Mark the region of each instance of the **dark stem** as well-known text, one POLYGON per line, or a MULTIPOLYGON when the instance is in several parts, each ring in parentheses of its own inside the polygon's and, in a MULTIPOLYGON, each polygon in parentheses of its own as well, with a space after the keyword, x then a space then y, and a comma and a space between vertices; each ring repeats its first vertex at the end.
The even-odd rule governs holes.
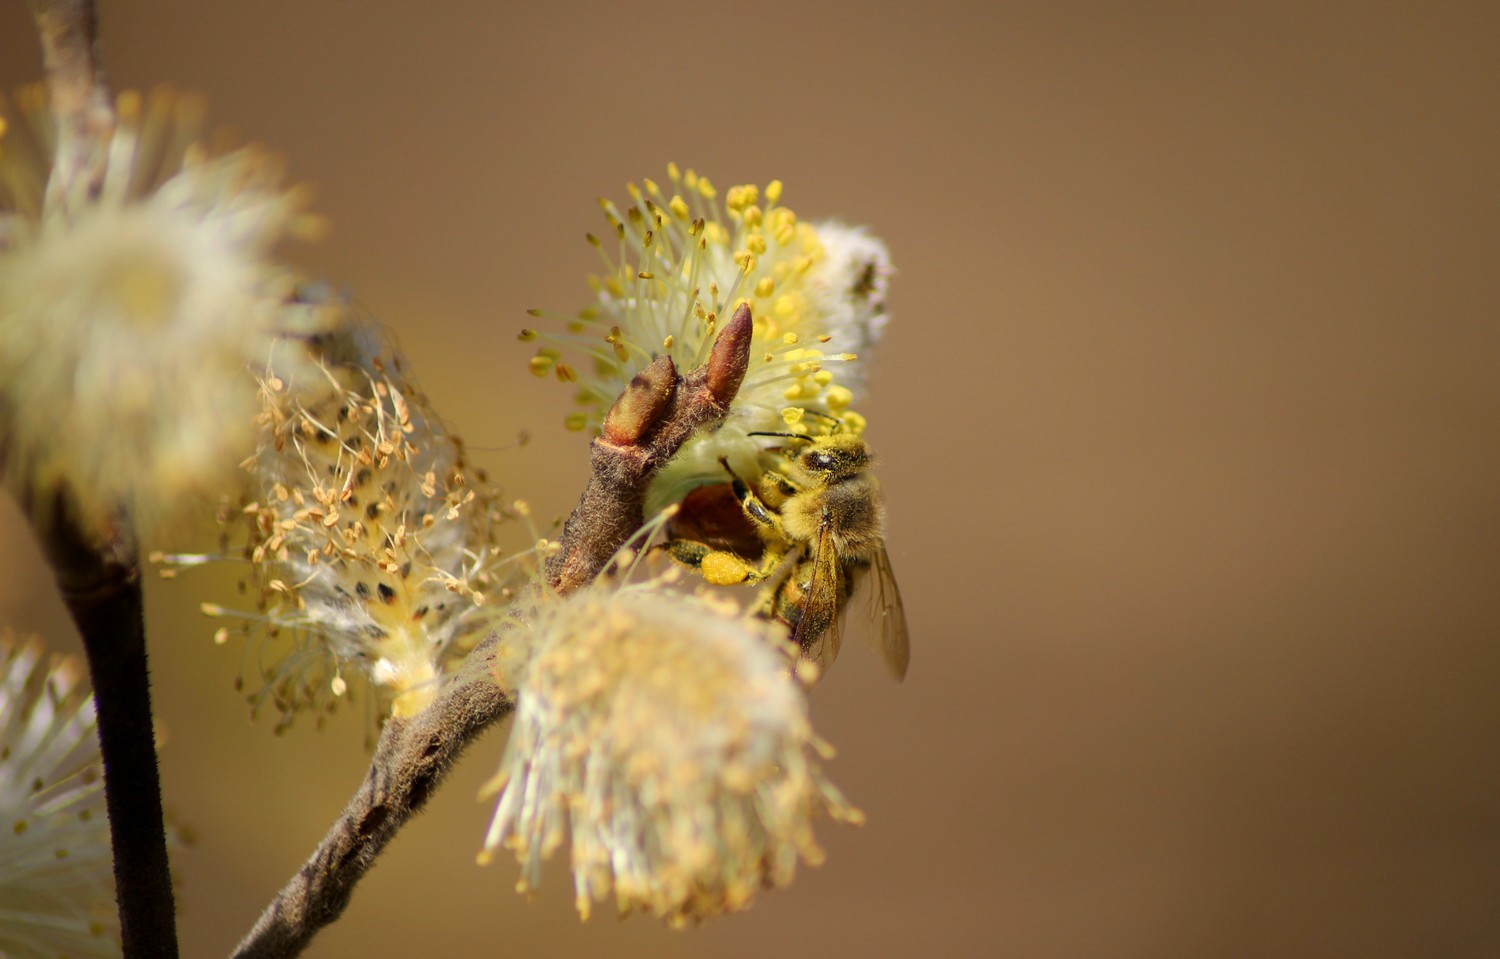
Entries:
POLYGON ((95 701, 124 956, 128 959, 173 959, 177 956, 174 899, 169 867, 152 716, 139 566, 128 534, 116 532, 103 547, 75 523, 61 493, 52 498, 45 513, 31 509, 33 524, 54 571, 63 598, 81 634, 88 659, 95 701))
MULTIPOLYGON (((478 735, 510 713, 512 702, 496 683, 491 669, 497 638, 491 635, 468 656, 459 681, 416 717, 387 719, 364 782, 304 866, 277 895, 233 954, 236 959, 286 959, 298 955, 320 929, 337 919, 348 904, 355 887, 399 829, 420 810, 456 759, 478 735)), ((591 480, 579 505, 565 525, 557 553, 547 565, 550 587, 563 595, 587 583, 641 525, 641 508, 649 481, 696 430, 716 426, 726 414, 747 369, 752 319, 744 306, 719 335, 706 366, 680 377, 669 359, 656 360, 629 385, 606 417, 603 434, 593 445, 591 480)))
MULTIPOLYGON (((124 955, 128 959, 174 959, 177 954, 174 901, 168 864, 151 706, 139 563, 134 536, 127 521, 100 532, 79 520, 62 491, 29 490, 20 496, 84 642, 94 691, 124 955)), ((49 205, 77 194, 76 183, 86 183, 85 197, 94 195, 100 182, 115 120, 98 55, 97 14, 93 0, 32 0, 31 5, 42 47, 51 111, 57 125, 57 149, 47 195, 49 205)))

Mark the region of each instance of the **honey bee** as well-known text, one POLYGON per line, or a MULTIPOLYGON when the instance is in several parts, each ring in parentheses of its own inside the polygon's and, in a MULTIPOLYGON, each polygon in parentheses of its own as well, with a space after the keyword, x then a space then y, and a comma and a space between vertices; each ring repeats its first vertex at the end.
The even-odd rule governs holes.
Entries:
POLYGON ((707 581, 721 585, 771 581, 764 612, 787 624, 804 657, 825 669, 836 658, 841 641, 840 616, 860 580, 873 583, 876 630, 873 638, 889 671, 899 680, 905 676, 909 660, 909 640, 904 610, 883 540, 884 508, 878 481, 868 469, 872 456, 865 441, 834 419, 831 431, 818 437, 794 433, 757 433, 752 435, 780 437, 803 445, 783 448, 786 464, 783 472, 767 471, 754 490, 723 463, 733 481, 726 487, 761 543, 759 563, 747 559, 743 536, 736 538, 722 513, 725 486, 706 488, 684 504, 692 522, 678 525, 666 546, 674 560, 699 570, 707 581), (715 501, 722 515, 714 519, 715 501))

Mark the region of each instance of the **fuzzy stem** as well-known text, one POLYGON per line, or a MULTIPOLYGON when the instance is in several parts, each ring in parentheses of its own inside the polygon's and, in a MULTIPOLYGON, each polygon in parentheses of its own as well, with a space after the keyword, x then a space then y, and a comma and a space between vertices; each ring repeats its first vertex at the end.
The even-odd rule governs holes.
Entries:
MULTIPOLYGON (((458 757, 479 734, 508 715, 514 705, 494 681, 491 668, 498 637, 491 635, 467 657, 458 681, 416 717, 387 719, 364 782, 304 866, 277 895, 233 953, 234 959, 288 959, 299 954, 318 931, 338 918, 350 901, 355 887, 399 829, 419 811, 458 757)), ((593 447, 592 474, 582 501, 564 526, 559 552, 548 565, 548 581, 563 594, 587 583, 640 526, 640 510, 651 478, 696 430, 716 426, 726 414, 747 367, 751 320, 746 308, 721 333, 706 366, 680 377, 669 361, 654 363, 622 395, 606 421, 605 434, 593 447)))
POLYGON ((560 549, 547 563, 549 584, 565 593, 591 581, 614 554, 644 522, 643 509, 650 481, 696 430, 716 427, 723 420, 747 370, 753 323, 748 305, 742 305, 719 335, 705 365, 679 378, 669 357, 655 361, 633 379, 606 417, 602 434, 591 445, 591 476, 579 503, 564 526, 560 549))

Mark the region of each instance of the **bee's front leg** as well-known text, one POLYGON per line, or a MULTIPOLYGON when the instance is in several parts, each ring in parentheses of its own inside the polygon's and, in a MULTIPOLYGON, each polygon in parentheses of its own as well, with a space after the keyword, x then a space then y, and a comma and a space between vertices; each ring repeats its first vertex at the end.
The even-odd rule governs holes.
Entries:
POLYGON ((779 512, 783 505, 792 497, 798 493, 799 489, 780 473, 773 471, 768 471, 763 474, 759 484, 759 495, 762 502, 770 508, 779 512))
POLYGON ((784 545, 787 541, 785 532, 780 515, 766 505, 758 495, 742 480, 735 478, 732 485, 734 494, 739 501, 745 514, 755 526, 761 538, 769 547, 773 545, 782 545, 781 553, 785 551, 784 545))

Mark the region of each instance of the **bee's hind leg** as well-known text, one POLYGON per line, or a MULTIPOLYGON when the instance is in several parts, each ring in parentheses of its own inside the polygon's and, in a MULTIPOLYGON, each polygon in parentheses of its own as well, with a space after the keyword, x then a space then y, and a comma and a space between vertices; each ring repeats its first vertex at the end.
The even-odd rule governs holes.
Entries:
POLYGON ((765 577, 758 566, 731 552, 713 549, 705 544, 689 540, 672 540, 663 546, 672 560, 699 572, 707 582, 716 585, 738 585, 758 582, 765 577))

